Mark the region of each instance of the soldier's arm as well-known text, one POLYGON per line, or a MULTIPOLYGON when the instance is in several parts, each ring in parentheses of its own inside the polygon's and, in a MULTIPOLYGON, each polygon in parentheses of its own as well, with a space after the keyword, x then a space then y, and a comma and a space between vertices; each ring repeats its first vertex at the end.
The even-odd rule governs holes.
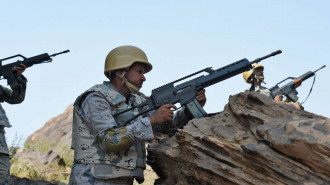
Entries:
POLYGON ((89 94, 83 102, 82 105, 88 126, 91 132, 91 134, 98 138, 101 147, 106 150, 113 152, 113 149, 117 149, 122 150, 126 149, 132 145, 136 141, 143 141, 152 140, 153 136, 151 124, 149 118, 144 118, 140 119, 125 127, 118 128, 118 125, 112 115, 111 111, 111 107, 109 103, 104 98, 101 94, 95 92, 90 94, 89 94))
POLYGON ((24 101, 26 89, 26 84, 27 80, 23 75, 19 75, 17 78, 17 82, 18 81, 20 85, 16 87, 11 87, 11 89, 1 86, 0 87, 0 101, 2 102, 6 101, 5 102, 12 104, 17 104, 22 102, 23 101, 24 101))

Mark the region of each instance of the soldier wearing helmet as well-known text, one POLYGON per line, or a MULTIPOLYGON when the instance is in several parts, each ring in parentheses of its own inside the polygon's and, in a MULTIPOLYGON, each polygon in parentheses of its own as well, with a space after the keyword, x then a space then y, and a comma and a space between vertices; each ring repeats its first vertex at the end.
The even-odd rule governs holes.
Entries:
MULTIPOLYGON (((152 66, 148 60, 146 55, 141 49, 134 46, 121 46, 110 51, 106 58, 104 74, 111 81, 99 84, 92 87, 78 97, 74 104, 72 147, 74 150, 74 163, 71 174, 69 184, 133 184, 134 178, 140 183, 144 181, 143 171, 146 167, 145 150, 145 142, 154 139, 153 131, 153 127, 171 121, 173 126, 180 126, 188 121, 188 117, 183 109, 179 110, 174 114, 172 109, 177 109, 174 105, 167 104, 154 111, 141 116, 126 124, 126 121, 138 114, 138 110, 134 109, 123 114, 113 117, 112 115, 116 113, 129 108, 145 101, 145 97, 140 93, 140 89, 146 80, 144 74, 152 70, 152 66)), ((197 93, 197 98, 203 107, 206 101, 205 90, 202 90, 197 93)))
MULTIPOLYGON (((265 67, 257 63, 255 63, 251 65, 253 68, 248 71, 243 72, 243 77, 246 82, 251 84, 251 86, 254 86, 254 91, 255 91, 268 97, 271 98, 270 91, 270 90, 265 87, 262 86, 262 83, 264 83, 264 76, 263 72, 265 67)), ((296 88, 300 86, 302 81, 297 79, 294 79, 295 87, 296 88)), ((273 99, 277 101, 281 101, 283 100, 283 96, 282 95, 278 95, 273 99)), ((251 88, 248 88, 247 91, 250 91, 251 88)))

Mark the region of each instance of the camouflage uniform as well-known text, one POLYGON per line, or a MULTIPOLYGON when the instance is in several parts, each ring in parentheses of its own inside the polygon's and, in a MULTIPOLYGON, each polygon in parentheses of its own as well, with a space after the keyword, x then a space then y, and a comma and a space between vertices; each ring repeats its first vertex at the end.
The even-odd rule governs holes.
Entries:
MULTIPOLYGON (((4 110, 0 103, 0 184, 8 184, 9 179, 10 175, 10 168, 9 153, 7 145, 5 138, 5 132, 4 127, 11 127, 11 126, 4 110)), ((26 88, 26 78, 22 75, 16 78, 19 83, 19 85, 15 87, 11 87, 11 89, 5 88, 7 87, 0 86, 0 102, 6 102, 12 104, 16 104, 20 103, 24 100, 26 88)))
MULTIPOLYGON (((268 97, 272 99, 273 99, 271 95, 271 94, 270 90, 262 86, 255 85, 255 90, 253 90, 268 97)), ((245 90, 248 91, 251 89, 249 88, 247 89, 245 90)))
MULTIPOLYGON (((74 159, 74 164, 72 168, 69 185, 78 184, 132 184, 134 177, 139 183, 144 181, 143 171, 146 166, 146 159, 145 142, 154 139, 153 132, 149 118, 150 113, 140 116, 125 126, 125 122, 139 113, 134 109, 123 114, 119 115, 114 118, 112 114, 125 110, 146 100, 140 96, 132 93, 127 100, 109 81, 102 84, 96 85, 91 88, 78 97, 74 104, 74 109, 72 143, 72 148, 75 152, 74 159), (131 143, 126 147, 114 152, 111 143, 131 143)), ((188 120, 183 111, 177 111, 173 124, 181 122, 188 120)))

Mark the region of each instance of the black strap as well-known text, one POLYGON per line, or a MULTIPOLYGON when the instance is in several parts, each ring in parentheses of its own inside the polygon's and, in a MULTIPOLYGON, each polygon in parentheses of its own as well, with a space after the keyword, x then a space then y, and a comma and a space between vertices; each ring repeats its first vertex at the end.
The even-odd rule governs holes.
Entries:
POLYGON ((316 75, 315 73, 312 85, 309 93, 305 100, 301 103, 301 104, 305 103, 308 98, 309 97, 311 93, 315 82, 316 75))
POLYGON ((254 91, 255 91, 255 81, 256 83, 255 74, 255 68, 253 68, 252 78, 252 82, 249 92, 254 91))

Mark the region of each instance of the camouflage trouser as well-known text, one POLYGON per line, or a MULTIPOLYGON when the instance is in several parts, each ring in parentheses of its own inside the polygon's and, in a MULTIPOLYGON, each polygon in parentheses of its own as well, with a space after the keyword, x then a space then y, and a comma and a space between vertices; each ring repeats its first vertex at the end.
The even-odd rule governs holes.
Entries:
POLYGON ((9 183, 10 173, 10 165, 9 154, 7 144, 5 140, 5 131, 3 126, 1 126, 0 129, 0 185, 6 185, 9 183))
POLYGON ((78 164, 74 164, 76 165, 73 165, 68 185, 133 185, 133 183, 134 179, 132 178, 125 177, 125 178, 103 179, 98 179, 92 176, 89 165, 78 164))
POLYGON ((6 154, 9 155, 8 147, 5 139, 5 131, 3 126, 0 126, 0 153, 6 154))
POLYGON ((10 164, 9 155, 7 154, 0 153, 0 184, 3 185, 8 185, 10 176, 10 164))

